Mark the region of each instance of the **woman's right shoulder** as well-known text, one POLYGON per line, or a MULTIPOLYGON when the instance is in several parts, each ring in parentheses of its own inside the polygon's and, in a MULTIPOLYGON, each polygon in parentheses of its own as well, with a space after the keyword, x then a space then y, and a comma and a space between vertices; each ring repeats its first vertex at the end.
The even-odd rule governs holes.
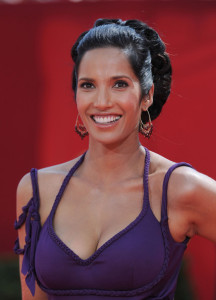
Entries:
MULTIPOLYGON (((39 195, 39 202, 41 218, 42 224, 44 219, 45 219, 53 204, 57 194, 65 177, 73 166, 74 166, 80 157, 77 157, 67 162, 51 166, 45 168, 37 169, 37 176, 39 195)), ((31 172, 27 172, 21 179, 18 184, 16 196, 17 196, 17 212, 18 216, 21 211, 22 211, 22 207, 26 205, 33 196, 33 189, 32 185, 31 172)))

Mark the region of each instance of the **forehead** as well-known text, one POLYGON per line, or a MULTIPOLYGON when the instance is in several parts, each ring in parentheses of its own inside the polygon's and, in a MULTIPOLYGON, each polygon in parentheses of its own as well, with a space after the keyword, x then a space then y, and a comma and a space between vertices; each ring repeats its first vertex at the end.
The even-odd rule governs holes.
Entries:
POLYGON ((126 54, 125 54, 123 50, 115 47, 108 47, 104 48, 98 48, 87 51, 84 55, 81 61, 79 68, 78 77, 83 76, 96 76, 106 76, 104 75, 113 76, 123 74, 128 75, 136 79, 136 77, 126 54))

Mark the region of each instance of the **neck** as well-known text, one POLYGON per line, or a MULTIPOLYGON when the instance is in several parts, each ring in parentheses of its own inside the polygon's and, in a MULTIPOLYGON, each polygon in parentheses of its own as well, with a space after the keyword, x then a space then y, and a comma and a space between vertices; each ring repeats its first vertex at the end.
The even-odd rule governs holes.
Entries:
POLYGON ((144 160, 145 152, 143 148, 140 144, 138 137, 137 136, 137 140, 132 142, 124 141, 115 145, 105 145, 101 143, 93 141, 90 137, 89 142, 89 148, 86 155, 85 159, 85 163, 83 167, 83 175, 89 177, 96 182, 102 184, 109 184, 113 182, 118 182, 127 179, 137 177, 143 175, 144 160))

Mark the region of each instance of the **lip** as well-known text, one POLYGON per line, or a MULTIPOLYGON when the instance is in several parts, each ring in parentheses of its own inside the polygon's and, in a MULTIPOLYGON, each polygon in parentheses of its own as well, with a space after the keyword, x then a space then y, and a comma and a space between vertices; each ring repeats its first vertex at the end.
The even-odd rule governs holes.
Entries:
POLYGON ((90 116, 102 116, 100 117, 109 116, 121 116, 121 114, 119 113, 105 112, 103 113, 91 113, 90 116))

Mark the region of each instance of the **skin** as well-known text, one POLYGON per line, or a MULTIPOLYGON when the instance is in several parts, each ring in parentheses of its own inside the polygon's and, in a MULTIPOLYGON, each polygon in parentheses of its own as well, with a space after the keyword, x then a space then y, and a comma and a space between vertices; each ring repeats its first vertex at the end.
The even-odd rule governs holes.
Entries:
MULTIPOLYGON (((153 86, 148 95, 140 99, 141 93, 139 83, 124 53, 119 49, 110 47, 91 50, 86 53, 81 62, 78 73, 77 106, 80 115, 89 133, 89 147, 84 161, 74 174, 69 183, 56 212, 53 225, 56 233, 67 246, 83 259, 88 258, 109 239, 124 228, 136 218, 142 209, 143 193, 143 174, 145 154, 145 150, 140 144, 138 134, 138 127, 141 111, 146 109, 152 104, 154 88, 153 86), (105 115, 121 116, 117 122, 104 125, 98 124, 91 118, 105 115)), ((171 235, 175 241, 182 242, 187 236, 191 237, 197 234, 216 242, 216 181, 188 167, 180 167, 175 170, 171 176, 168 188, 168 220, 171 235)), ((43 225, 49 214, 56 195, 65 176, 79 158, 65 163, 39 170, 40 209, 41 225, 43 225)), ((149 176, 149 194, 151 208, 157 220, 160 222, 162 185, 165 174, 173 162, 155 153, 150 152, 151 158, 149 176)), ((28 202, 32 195, 30 175, 26 174, 21 180, 17 189, 17 216, 21 215, 21 208, 28 202)), ((27 300, 48 298, 37 286, 35 297, 32 297, 21 273, 22 291, 22 299, 27 300)), ((20 246, 23 247, 25 243, 25 225, 19 231, 20 246)), ((20 266, 23 258, 20 254, 20 266)))

